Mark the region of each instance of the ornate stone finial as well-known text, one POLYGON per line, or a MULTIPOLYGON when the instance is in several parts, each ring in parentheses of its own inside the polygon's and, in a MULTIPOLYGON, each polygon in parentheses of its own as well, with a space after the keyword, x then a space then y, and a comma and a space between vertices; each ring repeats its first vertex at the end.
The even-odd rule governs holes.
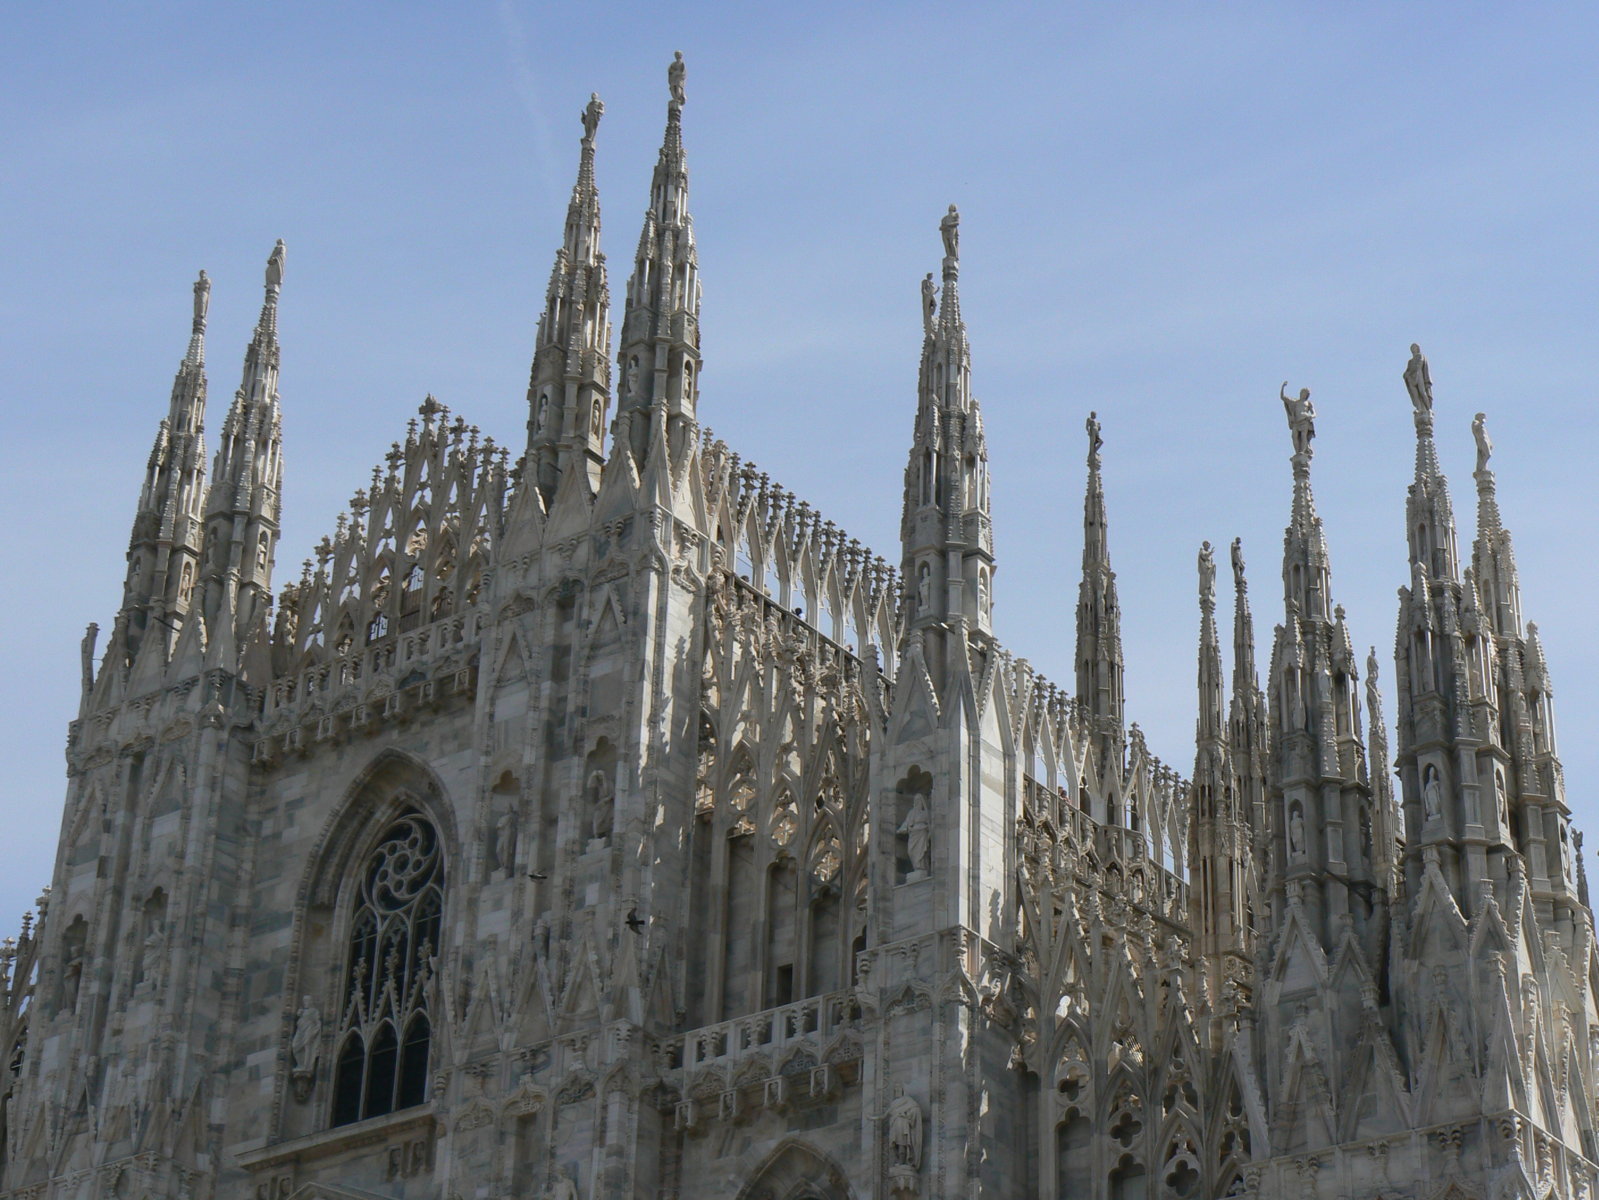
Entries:
POLYGON ((594 138, 599 123, 605 111, 603 103, 597 93, 593 93, 582 114, 581 119, 584 132, 584 140, 592 142, 594 138))
POLYGON ((940 231, 943 241, 946 259, 958 260, 959 225, 959 215, 956 205, 950 204, 947 213, 940 222, 940 231))
POLYGON ((1296 456, 1302 455, 1308 458, 1312 454, 1311 445, 1315 435, 1314 422, 1316 414, 1310 399, 1310 389, 1302 388, 1296 398, 1290 398, 1287 393, 1287 381, 1283 382, 1280 393, 1292 434, 1296 456))
POLYGON ((681 107, 686 101, 686 96, 684 84, 686 69, 681 51, 676 51, 667 72, 671 101, 674 106, 681 107))
POLYGON ((1098 466, 1103 440, 1101 436, 1101 426, 1097 419, 1097 412, 1091 411, 1085 423, 1089 444, 1088 459, 1090 466, 1098 466))
POLYGON ((1411 356, 1403 374, 1403 378, 1413 404, 1418 421, 1424 416, 1430 415, 1433 407, 1432 385, 1427 360, 1422 354, 1418 344, 1413 343, 1410 348, 1411 356))
POLYGON ((1477 451, 1475 473, 1481 475, 1487 471, 1493 445, 1485 426, 1485 413, 1479 412, 1473 418, 1472 429, 1477 451))
POLYGON ((268 289, 275 290, 281 287, 283 279, 285 252, 285 244, 281 238, 276 241, 275 246, 267 262, 265 274, 265 284, 268 289))
POLYGON ((1213 611, 1215 606, 1215 588, 1216 568, 1211 544, 1207 541, 1203 542, 1198 556, 1199 594, 1202 608, 1208 612, 1213 611))

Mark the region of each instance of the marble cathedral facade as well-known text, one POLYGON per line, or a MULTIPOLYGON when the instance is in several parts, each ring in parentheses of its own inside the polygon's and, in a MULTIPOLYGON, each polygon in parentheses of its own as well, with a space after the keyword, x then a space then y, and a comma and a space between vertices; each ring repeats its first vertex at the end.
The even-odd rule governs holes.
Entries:
POLYGON ((683 74, 679 56, 643 229, 614 331, 593 169, 598 100, 585 113, 579 172, 535 342, 526 447, 503 448, 430 399, 296 578, 274 582, 281 478, 278 317, 283 245, 269 259, 263 308, 212 460, 204 451, 206 278, 196 283, 194 324, 134 517, 123 600, 98 663, 92 626, 67 750, 69 787, 52 885, 0 963, 0 1195, 9 1200, 184 1198, 901 1200, 988 1197, 1594 1198, 1599 1037, 1593 926, 1556 754, 1549 671, 1521 598, 1479 417, 1476 540, 1464 557, 1433 441, 1432 387, 1418 350, 1405 373, 1418 435, 1392 693, 1398 735, 1390 747, 1371 658, 1351 645, 1313 498, 1311 400, 1283 394, 1293 441, 1282 604, 1262 679, 1240 547, 1232 546, 1231 681, 1226 678, 1213 551, 1199 554, 1197 741, 1188 777, 1155 758, 1124 709, 1122 644, 1095 420, 1091 417, 1075 679, 1057 687, 997 643, 989 621, 996 567, 986 448, 958 295, 958 215, 944 217, 941 282, 928 278, 898 565, 877 557, 699 426, 700 290, 682 136, 683 74))

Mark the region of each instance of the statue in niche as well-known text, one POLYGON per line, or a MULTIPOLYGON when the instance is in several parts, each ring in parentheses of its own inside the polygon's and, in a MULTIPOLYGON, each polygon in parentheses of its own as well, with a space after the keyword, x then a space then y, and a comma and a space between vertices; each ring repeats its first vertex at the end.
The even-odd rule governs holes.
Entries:
POLYGON ((1476 448, 1476 474, 1481 475, 1487 471, 1492 451, 1492 443, 1485 426, 1485 413, 1478 412, 1474 417, 1472 427, 1476 448))
POLYGON ((291 1073, 296 1099, 303 1104, 310 1095, 319 1059, 320 1042, 323 1024, 321 1015, 309 996, 304 996, 291 1037, 291 1073))
POLYGON ((923 563, 918 566, 917 603, 917 615, 927 615, 931 610, 931 579, 930 570, 927 564, 923 563))
POLYGON ((1404 371, 1403 378, 1417 415, 1430 414, 1433 406, 1432 386, 1428 364, 1418 345, 1413 343, 1410 348, 1411 356, 1404 371))
POLYGON ((497 819, 494 835, 493 846, 495 858, 498 866, 508 873, 512 871, 514 863, 517 833, 516 812, 509 809, 497 819))
POLYGON ((538 398, 535 422, 535 431, 542 434, 545 430, 548 416, 548 406, 549 402, 547 393, 541 393, 538 398))
POLYGON ((921 286, 924 332, 929 335, 933 332, 936 309, 936 292, 932 272, 925 274, 921 286))
POLYGON ((614 793, 603 770, 596 769, 589 775, 585 789, 585 797, 590 817, 590 832, 593 839, 602 839, 609 835, 612 825, 614 793))
POLYGON ((165 943, 165 927, 161 914, 153 911, 147 918, 148 926, 142 945, 142 968, 143 980, 151 985, 152 989, 159 989, 162 981, 165 943))
POLYGON ((1289 822, 1289 848, 1291 856, 1296 860, 1303 859, 1305 855, 1305 827, 1303 813, 1301 807, 1296 804, 1291 810, 1289 822))
POLYGON ((1495 790, 1499 823, 1503 831, 1508 834, 1510 830, 1507 793, 1505 777, 1502 769, 1496 768, 1494 774, 1495 790))
POLYGON ((591 431, 592 439, 599 440, 603 434, 603 414, 601 402, 595 399, 592 410, 591 431))
POLYGON ((905 1093, 903 1086, 895 1085, 895 1098, 888 1107, 885 1117, 887 1122, 890 1157, 890 1174, 914 1176, 921 1166, 923 1146, 923 1116, 919 1104, 905 1093))
POLYGON ((1316 414, 1310 399, 1310 389, 1301 388, 1297 398, 1290 398, 1287 393, 1287 381, 1283 382, 1280 392, 1280 396, 1284 405, 1291 431, 1296 455, 1308 455, 1315 435, 1314 422, 1316 414))
POLYGON ((990 604, 989 578, 986 570, 980 570, 978 574, 977 587, 977 595, 979 616, 986 618, 989 614, 990 604))
POLYGON ((83 960, 80 954, 70 959, 64 968, 62 990, 62 1008, 69 1012, 76 1012, 81 983, 83 960))
POLYGON ((1435 765, 1429 764, 1425 767, 1422 794, 1425 820, 1429 824, 1441 817, 1443 804, 1439 773, 1435 765))
POLYGON ((925 795, 919 791, 913 795, 909 811, 897 831, 906 836, 908 855, 914 873, 926 873, 930 868, 930 816, 925 795))
POLYGON ((570 1168, 563 1168, 555 1178, 547 1194, 548 1200, 578 1200, 579 1195, 576 1184, 572 1177, 570 1168))
POLYGON ((623 388, 623 396, 627 398, 636 398, 640 365, 637 355, 630 357, 625 372, 623 388))
POLYGON ((947 213, 940 222, 940 229, 946 258, 953 259, 958 259, 959 223, 959 215, 956 205, 950 204, 947 213))

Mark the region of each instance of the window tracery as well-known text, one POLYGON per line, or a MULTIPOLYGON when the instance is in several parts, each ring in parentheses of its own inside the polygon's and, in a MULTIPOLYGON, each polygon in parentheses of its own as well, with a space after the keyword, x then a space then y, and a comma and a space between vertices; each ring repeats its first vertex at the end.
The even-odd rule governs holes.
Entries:
POLYGON ((439 944, 444 876, 442 852, 436 829, 421 814, 410 811, 391 823, 365 861, 351 918, 341 1033, 334 1075, 332 1125, 342 1125, 419 1104, 426 1099, 431 1028, 428 1006, 428 986, 439 944))

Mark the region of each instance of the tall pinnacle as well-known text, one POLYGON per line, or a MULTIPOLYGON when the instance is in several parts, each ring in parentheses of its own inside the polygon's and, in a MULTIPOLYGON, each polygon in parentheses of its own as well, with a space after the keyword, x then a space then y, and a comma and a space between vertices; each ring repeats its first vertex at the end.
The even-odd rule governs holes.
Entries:
POLYGON ((1474 574, 1494 632, 1505 639, 1521 637, 1521 608, 1519 581, 1510 532, 1504 527, 1497 501, 1495 476, 1489 465, 1493 447, 1485 425, 1485 414, 1477 413, 1472 426, 1477 451, 1474 475, 1478 497, 1477 535, 1473 549, 1474 574))
POLYGON ((1110 564, 1106 514, 1101 469, 1101 428, 1095 412, 1086 421, 1088 478, 1084 506, 1084 532, 1083 567, 1077 611, 1077 698, 1090 714, 1099 719, 1105 731, 1120 737, 1124 719, 1123 671, 1124 667, 1120 629, 1120 612, 1114 573, 1110 564))
POLYGON ((1302 388, 1295 398, 1289 398, 1286 381, 1280 391, 1292 437, 1293 498, 1289 525, 1285 533, 1284 573, 1285 607, 1303 618, 1324 621, 1330 617, 1332 607, 1329 599, 1330 569, 1321 520, 1316 514, 1310 479, 1316 413, 1307 388, 1302 388))
POLYGON ((1224 703, 1225 684, 1216 619, 1216 569, 1211 544, 1207 541, 1202 544, 1198 559, 1199 593, 1201 620, 1198 671, 1198 712, 1197 739, 1201 745, 1222 742, 1227 731, 1224 703))
POLYGON ((1235 538, 1231 546, 1231 560, 1235 589, 1234 640, 1234 659, 1233 686, 1235 694, 1258 687, 1255 653, 1254 626, 1248 598, 1247 583, 1241 539, 1235 538))
POLYGON ((1446 482, 1439 464, 1433 434, 1433 397, 1429 366, 1418 345, 1413 343, 1403 378, 1413 404, 1417 443, 1414 481, 1409 490, 1407 502, 1407 529, 1412 567, 1419 567, 1428 580, 1455 580, 1458 572, 1456 537, 1451 503, 1446 482))
MULTIPOLYGON (((906 468, 902 522, 903 571, 910 589, 907 629, 962 626, 969 630, 990 633, 994 560, 986 441, 980 408, 971 387, 971 352, 958 301, 959 212, 952 204, 938 224, 943 247, 941 296, 930 272, 922 281, 923 342, 918 375, 917 410, 913 440, 906 468)), ((949 654, 965 654, 964 639, 951 638, 949 654)))
POLYGON ((558 249, 549 282, 545 309, 539 322, 528 393, 530 468, 547 505, 552 502, 561 474, 570 468, 587 470, 593 486, 603 458, 603 438, 610 397, 610 347, 609 294, 604 255, 600 249, 600 207, 594 172, 595 136, 605 106, 594 94, 583 112, 579 171, 569 203, 562 246, 558 249))
POLYGON ((279 238, 266 263, 263 304, 255 331, 245 354, 242 380, 224 423, 205 506, 207 550, 205 609, 217 665, 232 667, 228 660, 265 613, 270 586, 270 570, 279 528, 282 477, 281 418, 277 385, 280 359, 276 315, 284 275, 285 245, 279 238))
POLYGON ((130 539, 123 605, 117 629, 127 655, 135 655, 152 619, 168 644, 175 635, 168 615, 181 615, 189 606, 198 570, 202 533, 199 523, 205 480, 203 428, 207 387, 204 366, 204 342, 211 283, 203 270, 193 286, 193 317, 188 347, 174 378, 167 417, 161 422, 151 452, 130 539))
POLYGON ((697 427, 697 400, 700 365, 700 284, 691 216, 688 211, 688 173, 680 120, 685 101, 683 57, 678 51, 668 69, 669 100, 665 133, 652 180, 651 194, 626 295, 620 351, 622 378, 618 408, 618 432, 639 465, 645 463, 652 437, 666 436, 675 462, 697 427))

